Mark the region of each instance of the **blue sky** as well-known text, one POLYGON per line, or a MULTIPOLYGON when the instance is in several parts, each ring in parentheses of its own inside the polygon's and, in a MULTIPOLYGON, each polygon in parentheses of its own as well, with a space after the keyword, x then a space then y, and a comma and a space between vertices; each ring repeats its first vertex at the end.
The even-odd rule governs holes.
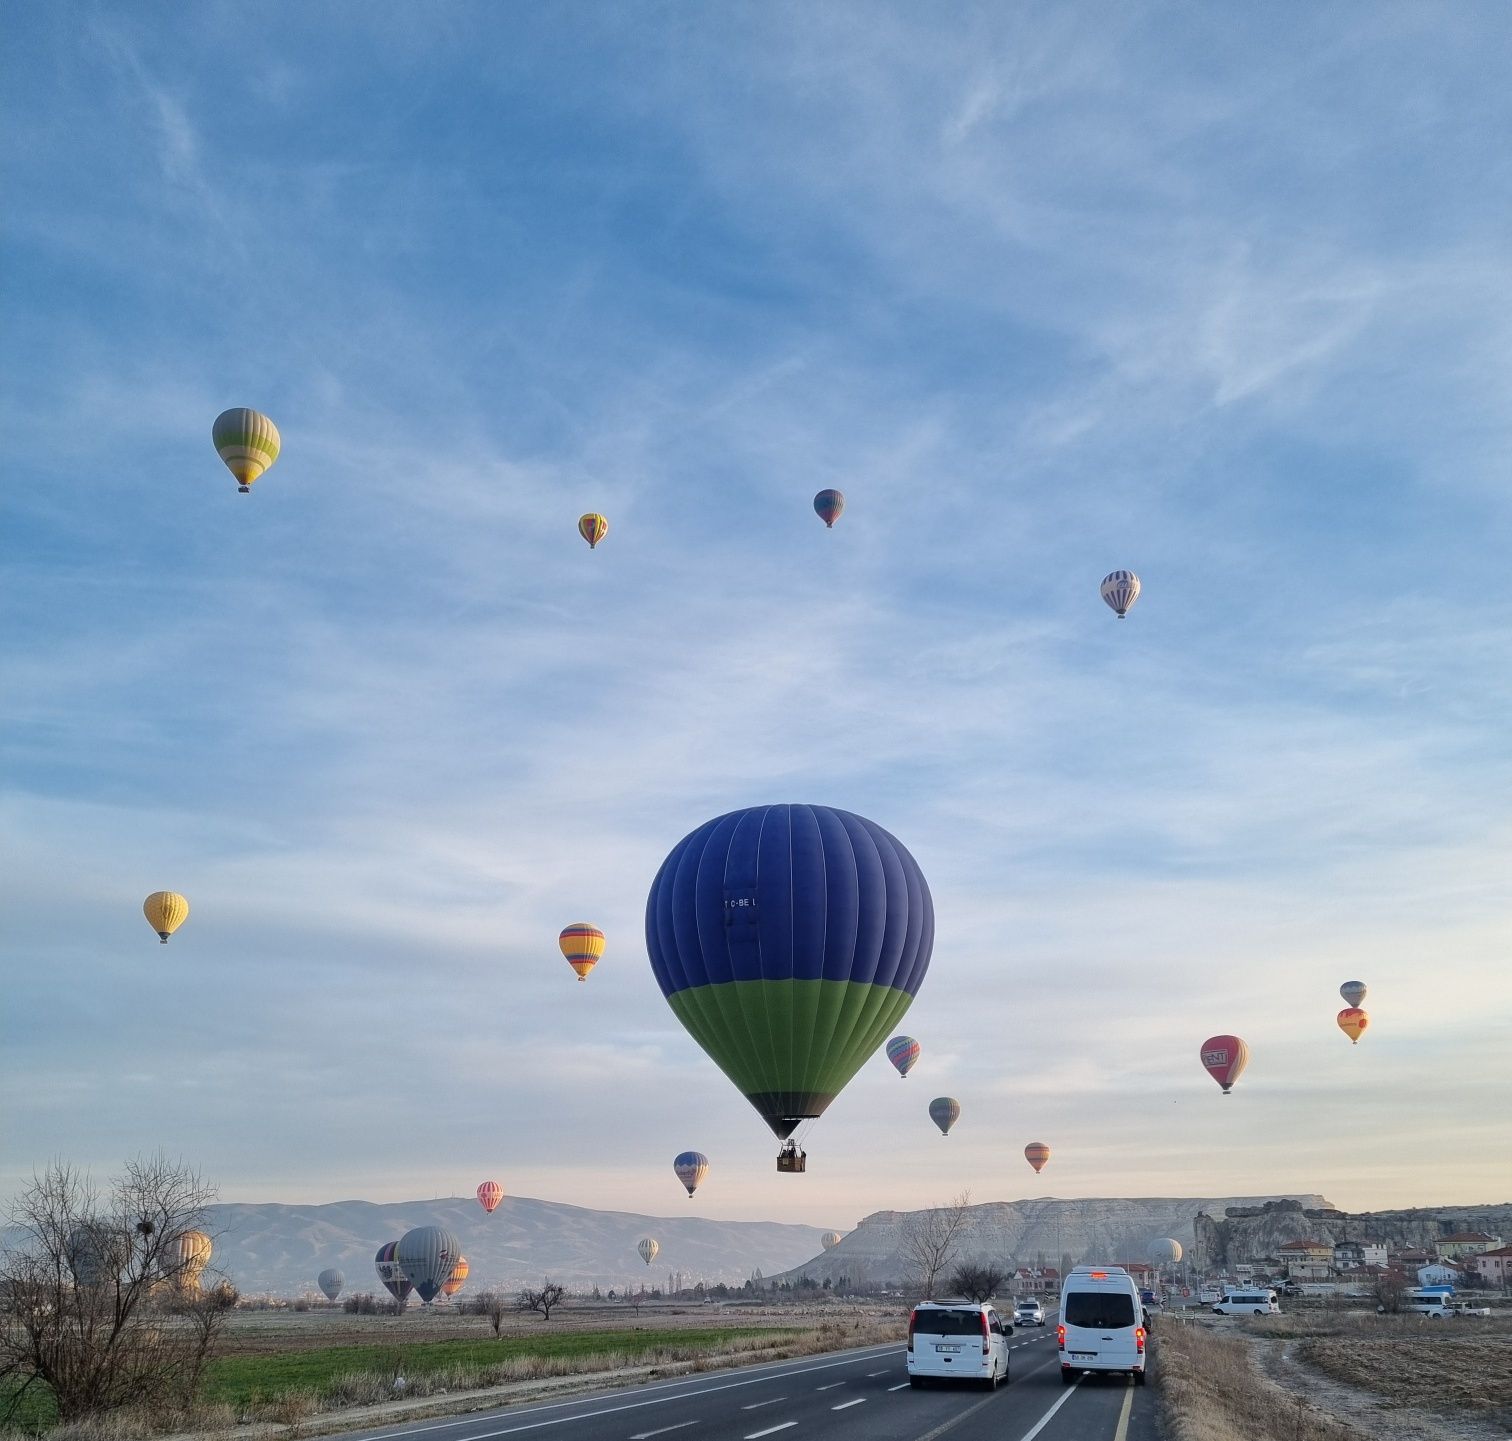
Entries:
POLYGON ((1512 151, 1512 12, 1493 4, 1236 6, 71 5, 17 11, 4 67, 5 793, 4 1189, 54 1153, 100 1168, 159 1144, 198 1162, 231 1199, 401 1198, 466 1190, 490 1174, 515 1193, 654 1212, 682 1204, 669 1162, 687 1146, 711 1155, 706 1212, 835 1223, 972 1189, 976 1197, 1317 1191, 1353 1207, 1504 1200, 1512 1009, 1512 629, 1500 600, 1512 526, 1512 151), (643 900, 661 856, 710 814, 780 799, 842 805, 886 825, 920 860, 938 905, 936 960, 907 1023, 926 1057, 902 1084, 879 1056, 814 1130, 806 1179, 776 1177, 765 1128, 672 1021, 643 955, 643 900), (275 417, 285 452, 251 496, 239 496, 208 442, 214 415, 246 403, 275 417), (1250 1041, 1251 1070, 1226 1102, 1196 1064, 1201 1039, 1229 1029, 1250 1041), (581 988, 555 951, 558 928, 584 918, 609 932, 607 959, 581 988), (194 914, 170 947, 157 946, 138 909, 155 888, 185 891, 194 914), (1367 979, 1374 1030, 1353 1050, 1333 1027, 1341 980, 1367 979), (1146 592, 1121 626, 1096 596, 1102 574, 1130 566, 1146 592), (961 1098, 962 1123, 941 1143, 924 1109, 941 1092, 961 1098), (829 484, 850 502, 833 533, 809 509, 829 484), (591 508, 613 527, 591 554, 573 526, 591 508), (1018 1154, 1034 1138, 1056 1149, 1038 1180, 1018 1154))

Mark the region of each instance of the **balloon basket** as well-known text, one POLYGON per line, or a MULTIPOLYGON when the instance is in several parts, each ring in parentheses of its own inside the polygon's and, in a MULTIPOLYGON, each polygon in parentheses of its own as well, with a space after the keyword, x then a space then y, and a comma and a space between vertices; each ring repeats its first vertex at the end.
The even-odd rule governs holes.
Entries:
POLYGON ((806 1173, 806 1153, 797 1151, 785 1151, 778 1152, 776 1165, 779 1173, 806 1173))

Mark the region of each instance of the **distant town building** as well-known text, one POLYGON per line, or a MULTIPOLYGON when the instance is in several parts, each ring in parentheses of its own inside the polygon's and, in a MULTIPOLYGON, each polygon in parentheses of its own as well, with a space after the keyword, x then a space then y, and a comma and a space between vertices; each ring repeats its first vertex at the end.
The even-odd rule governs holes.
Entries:
POLYGON ((1406 1274, 1435 1260, 1435 1256, 1426 1250, 1410 1247, 1401 1247, 1390 1251, 1388 1262, 1391 1267, 1406 1274))
POLYGON ((1296 1281, 1324 1281, 1330 1278, 1334 1269, 1334 1246, 1330 1243, 1302 1239, 1283 1244, 1279 1249, 1279 1259, 1289 1279, 1296 1281))
POLYGON ((1512 1286, 1512 1246, 1503 1246, 1477 1254, 1472 1258, 1475 1269, 1484 1284, 1503 1287, 1512 1286))
POLYGON ((1418 1286, 1457 1285, 1462 1278, 1461 1272, 1455 1267, 1443 1264, 1435 1263, 1419 1267, 1416 1273, 1418 1286))
POLYGON ((1502 1244, 1502 1237, 1477 1232, 1464 1232, 1441 1237, 1435 1245, 1440 1259, 1451 1261, 1497 1248, 1502 1244))
POLYGON ((1333 1248, 1333 1263, 1335 1268, 1341 1272, 1368 1267, 1385 1267, 1387 1263, 1387 1246, 1382 1242, 1365 1240, 1347 1241, 1336 1242, 1333 1248))
POLYGON ((1048 1292, 1054 1292, 1059 1289, 1060 1275, 1058 1268, 1050 1267, 1019 1267, 1013 1276, 1011 1287, 1013 1295, 1033 1295, 1048 1292))

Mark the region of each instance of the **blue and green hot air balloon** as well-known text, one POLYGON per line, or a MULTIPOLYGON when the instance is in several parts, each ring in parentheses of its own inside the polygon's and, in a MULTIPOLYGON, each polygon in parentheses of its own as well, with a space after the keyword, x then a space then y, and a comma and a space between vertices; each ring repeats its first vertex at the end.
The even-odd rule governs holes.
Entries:
POLYGON ((930 892, 916 861, 893 836, 866 818, 826 806, 776 805, 749 808, 709 820, 674 847, 652 883, 647 909, 647 946, 654 974, 677 1018, 785 1142, 778 1169, 804 1169, 790 1137, 801 1124, 819 1116, 904 1016, 928 970, 935 924, 930 892))

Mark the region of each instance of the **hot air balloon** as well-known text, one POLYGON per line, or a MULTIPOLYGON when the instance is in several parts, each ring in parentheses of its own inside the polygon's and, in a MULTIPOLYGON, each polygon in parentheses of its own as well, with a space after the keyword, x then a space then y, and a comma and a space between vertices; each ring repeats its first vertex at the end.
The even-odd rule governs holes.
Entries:
POLYGON ((585 923, 573 923, 562 930, 559 937, 559 947, 581 982, 585 982, 589 973, 601 957, 605 947, 605 937, 603 931, 585 923))
POLYGON ((1047 1144, 1040 1142, 1034 1142, 1024 1146, 1024 1156, 1035 1172, 1039 1174, 1051 1157, 1051 1149, 1047 1144))
POLYGON ((821 1244, 824 1250, 829 1250, 838 1244, 842 1238, 841 1234, 835 1231, 827 1231, 821 1237, 821 1244))
POLYGON ((1339 1012, 1336 1018, 1337 1025, 1351 1040, 1356 1045, 1360 1036, 1369 1026, 1369 1017, 1365 1011, 1356 1007, 1349 1007, 1339 1012))
MULTIPOLYGON (((929 889, 915 861, 896 839, 868 819, 823 806, 772 805, 737 811, 708 821, 675 845, 651 885, 646 918, 647 947, 654 976, 680 1022, 748 1099, 778 1138, 788 1138, 803 1122, 818 1117, 904 1015, 926 974, 933 944, 934 918, 929 889)), ((779 1170, 804 1170, 805 1156, 789 1143, 778 1155, 779 1170)))
POLYGON ((900 1035, 892 1038, 887 1042, 885 1050, 888 1059, 898 1071, 900 1077, 905 1078, 919 1058, 921 1051, 920 1043, 912 1037, 900 1035))
POLYGON ((837 489, 825 489, 818 492, 813 501, 814 510, 825 523, 826 528, 831 528, 843 512, 845 505, 845 496, 837 489))
POLYGON ((482 1182, 478 1187, 476 1194, 479 1202, 485 1212, 491 1214, 498 1206, 504 1195, 504 1190, 500 1183, 493 1180, 482 1182))
POLYGON ((690 1199, 709 1171, 709 1163, 707 1157, 695 1151, 685 1151, 674 1158, 674 1171, 678 1179, 685 1187, 690 1199))
POLYGON ((317 1285, 329 1301, 334 1302, 338 1297, 345 1284, 343 1272, 335 1268, 328 1268, 321 1271, 317 1278, 317 1285))
POLYGON ((169 938, 187 918, 189 913, 189 903, 183 895, 169 891, 158 891, 148 896, 143 904, 143 912, 149 924, 159 936, 162 943, 166 944, 169 938))
POLYGON ((453 1266, 450 1275, 442 1285, 440 1293, 451 1298, 461 1290, 469 1274, 470 1268, 466 1256, 459 1256, 453 1266))
POLYGON ((249 408, 232 408, 221 413, 212 426, 212 439, 219 455, 237 481, 240 493, 249 493, 252 484, 275 463, 280 453, 281 441, 277 428, 269 417, 249 408))
POLYGON ((601 514, 595 513, 587 513, 580 517, 578 528, 581 535, 589 544, 592 550, 607 535, 609 528, 608 520, 601 514))
POLYGON ((1227 1095, 1246 1067, 1249 1057, 1248 1047, 1240 1038, 1230 1035, 1219 1035, 1208 1038, 1201 1046, 1200 1057, 1202 1065, 1222 1088, 1223 1093, 1227 1095))
POLYGON ((118 1273, 129 1251, 128 1237, 105 1222, 98 1220, 88 1220, 72 1228, 66 1237, 64 1255, 76 1286, 88 1287, 103 1285, 118 1273))
POLYGON ((1343 983, 1339 988, 1339 993, 1349 1007, 1358 1008, 1362 1003, 1367 993, 1366 983, 1356 980, 1343 983))
POLYGON ((1141 590, 1141 582, 1136 574, 1127 570, 1118 570, 1109 574, 1101 583, 1100 592, 1103 599, 1115 612, 1121 621, 1139 598, 1141 590))
POLYGON ((398 1302, 403 1303, 413 1289, 412 1284, 402 1271, 396 1257, 399 1242, 392 1241, 380 1247, 375 1257, 375 1266, 380 1282, 398 1302))
POLYGON ((430 1304, 449 1278, 460 1254, 460 1248, 454 1235, 443 1228, 432 1225, 415 1228, 405 1233, 399 1240, 394 1258, 404 1276, 410 1281, 423 1303, 430 1304))
POLYGON ((648 1268, 659 1252, 659 1244, 655 1239, 647 1237, 638 1242, 637 1250, 648 1268))
POLYGON ((164 1277, 176 1290, 192 1294, 199 1292, 201 1275, 209 1261, 213 1248, 211 1238, 202 1231, 190 1229, 169 1239, 160 1257, 160 1263, 164 1277))
POLYGON ((947 1135, 960 1116, 961 1109, 957 1100, 951 1097, 938 1097, 931 1101, 928 1108, 930 1117, 937 1125, 943 1135, 947 1135))
POLYGON ((1158 1238, 1150 1244, 1149 1259, 1151 1264, 1157 1267, 1164 1265, 1180 1263, 1183 1255, 1183 1246, 1175 1238, 1158 1238))

